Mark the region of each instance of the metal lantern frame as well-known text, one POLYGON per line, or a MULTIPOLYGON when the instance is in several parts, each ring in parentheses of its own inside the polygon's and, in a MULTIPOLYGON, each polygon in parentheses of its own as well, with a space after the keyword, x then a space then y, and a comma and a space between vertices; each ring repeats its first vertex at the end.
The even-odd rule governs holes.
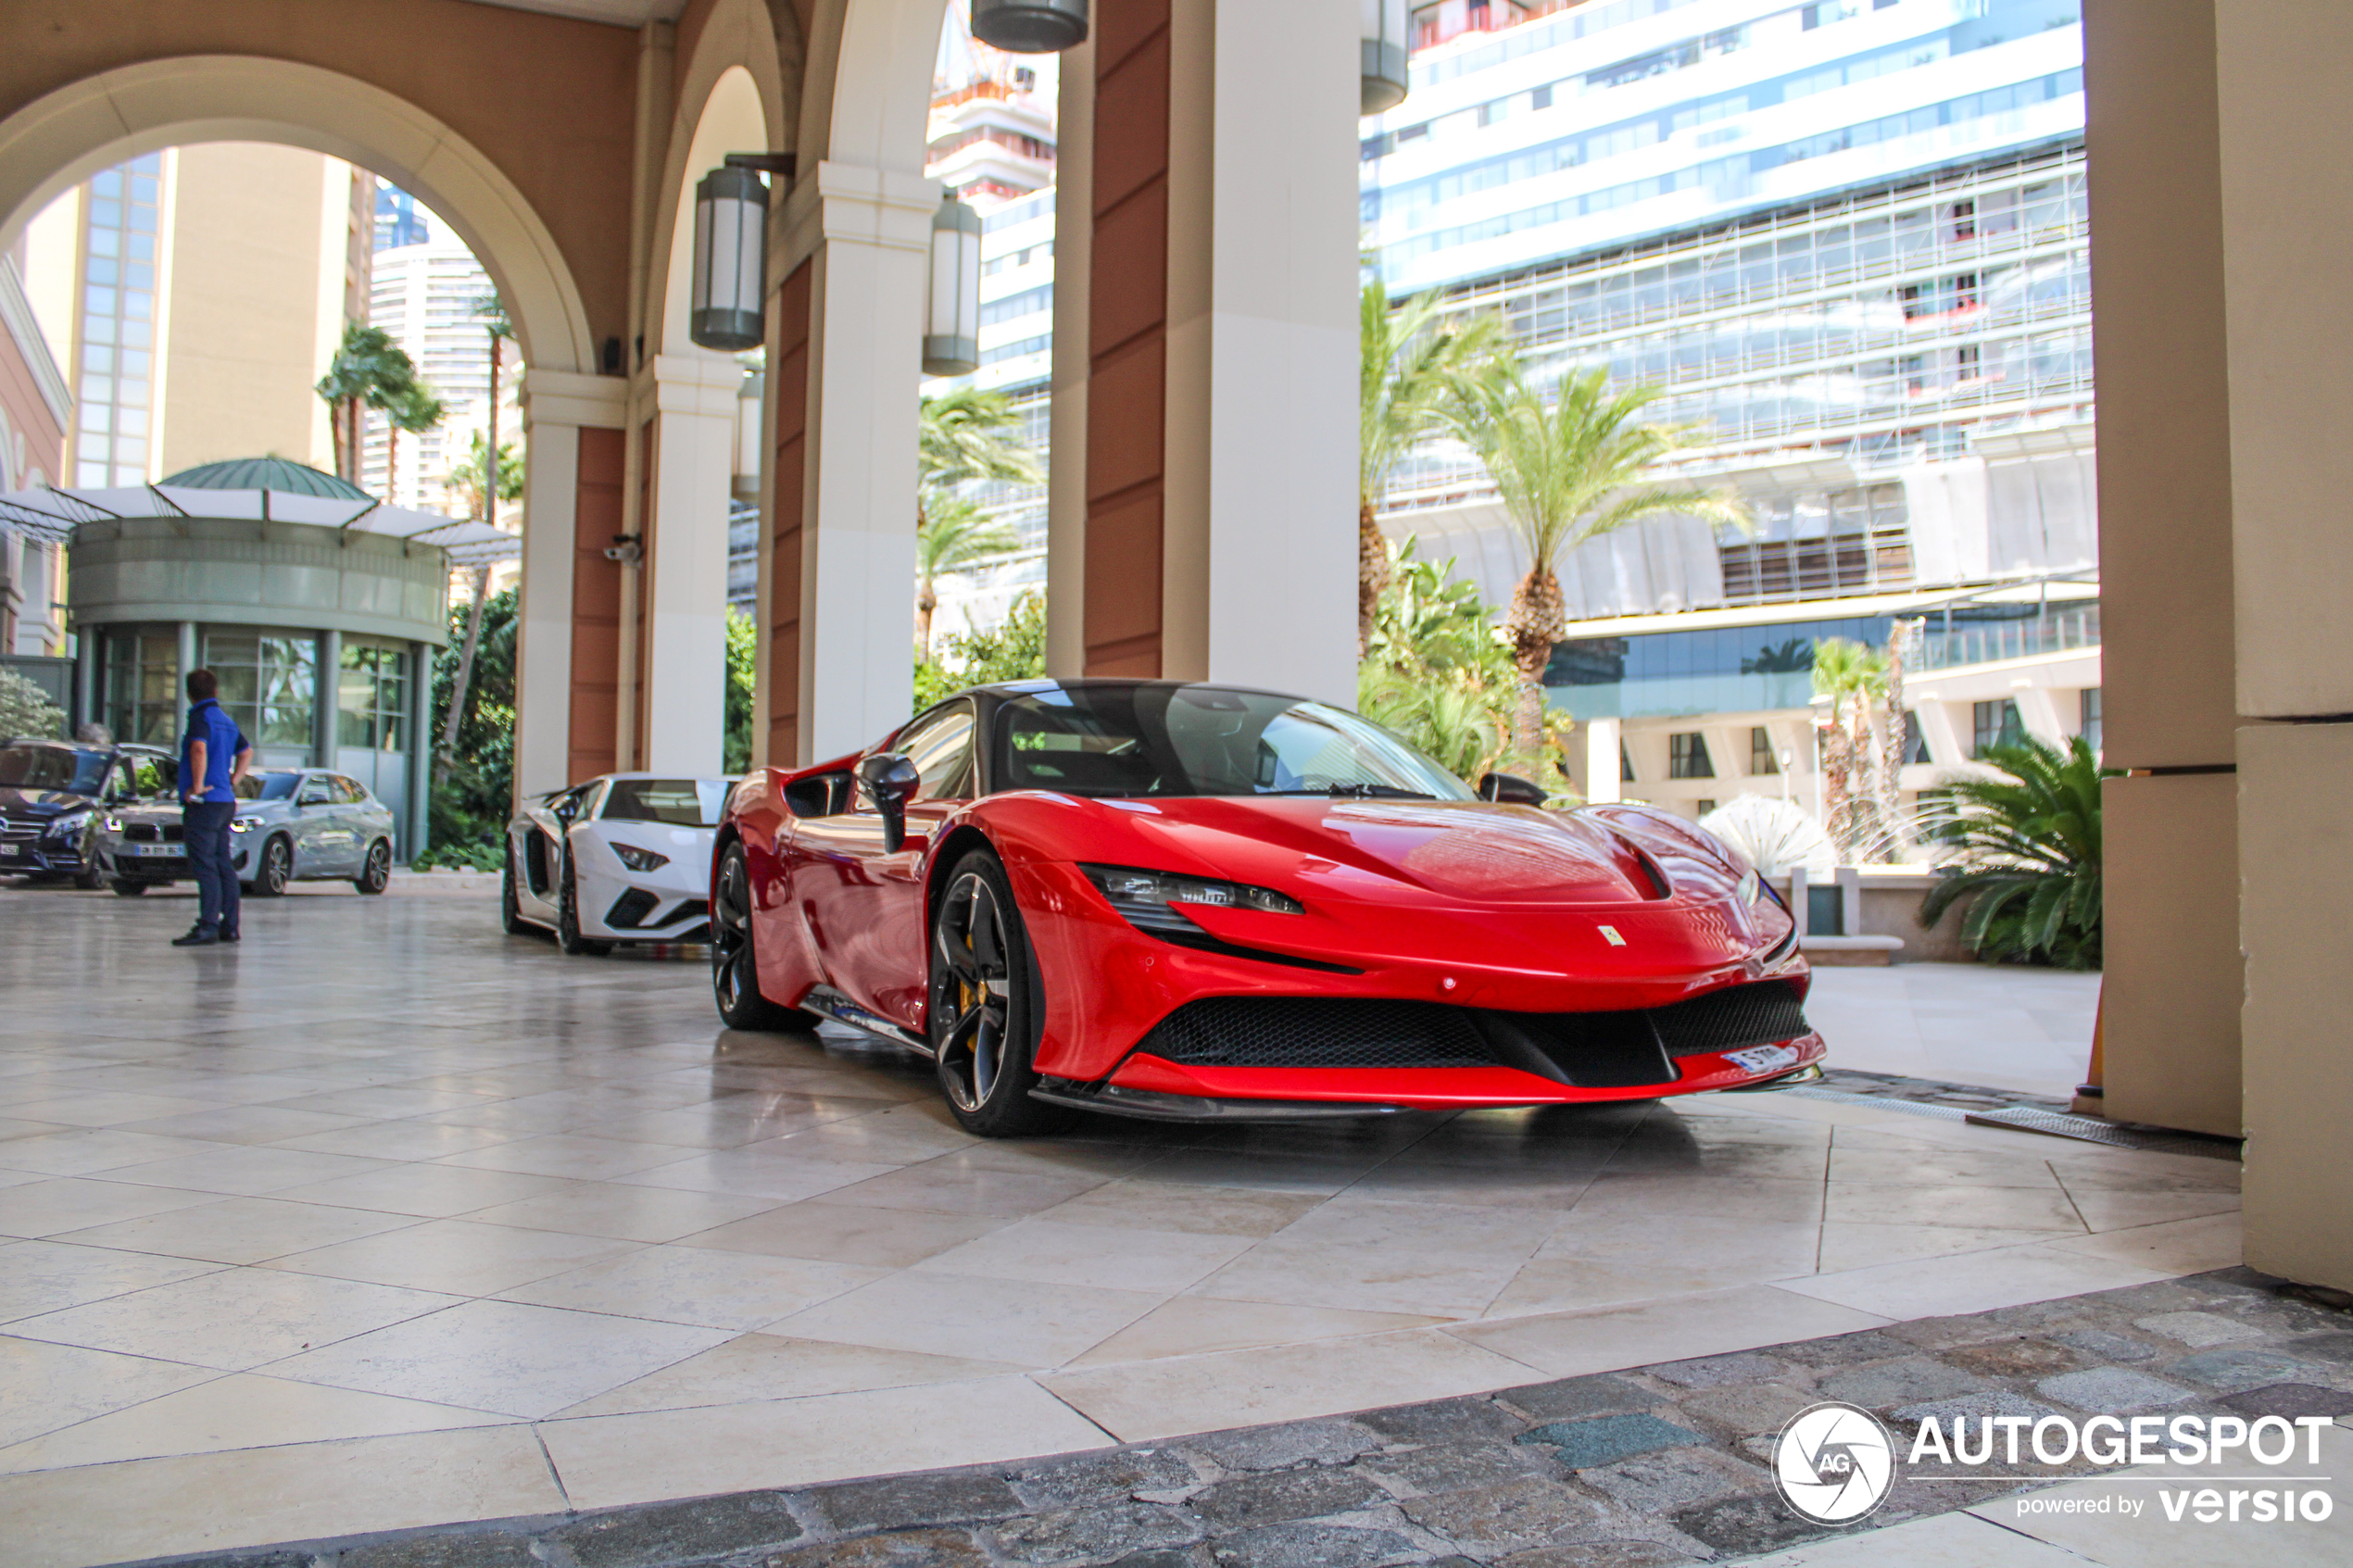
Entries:
POLYGON ((1362 29, 1360 114, 1370 116, 1394 107, 1404 100, 1409 91, 1408 0, 1361 0, 1362 29))
POLYGON ((1061 52, 1084 43, 1088 35, 1088 0, 971 0, 972 36, 979 42, 1011 53, 1036 54, 1061 52))
POLYGON ((758 169, 737 166, 732 160, 709 173, 696 185, 689 334, 695 345, 717 350, 738 351, 759 347, 763 342, 769 190, 758 169))
POLYGON ((935 377, 969 375, 980 368, 978 341, 983 223, 978 214, 951 192, 945 195, 932 220, 926 324, 923 345, 923 371, 935 377))

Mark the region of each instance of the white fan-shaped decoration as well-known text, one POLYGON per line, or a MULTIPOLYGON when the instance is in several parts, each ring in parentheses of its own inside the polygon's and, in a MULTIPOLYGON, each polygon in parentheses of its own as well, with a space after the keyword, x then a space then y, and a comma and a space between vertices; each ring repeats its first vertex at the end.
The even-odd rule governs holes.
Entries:
POLYGON ((1772 875, 1802 865, 1809 873, 1832 872, 1838 863, 1837 848, 1820 823, 1806 810, 1792 802, 1754 794, 1741 794, 1701 819, 1699 824, 1740 851, 1762 874, 1772 875))

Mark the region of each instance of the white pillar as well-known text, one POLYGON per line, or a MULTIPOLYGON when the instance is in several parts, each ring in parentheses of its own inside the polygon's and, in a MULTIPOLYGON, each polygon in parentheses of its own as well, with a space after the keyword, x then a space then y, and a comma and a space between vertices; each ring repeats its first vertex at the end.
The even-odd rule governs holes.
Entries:
POLYGON ((1354 707, 1358 337, 1360 7, 1353 0, 1200 0, 1172 14, 1165 516, 1163 674, 1271 687, 1354 707))
POLYGON ((656 404, 653 512, 640 526, 650 546, 641 567, 646 685, 639 695, 645 746, 637 768, 691 777, 720 772, 724 727, 727 521, 732 499, 742 368, 725 355, 664 355, 653 359, 656 404))
POLYGON ((1621 721, 1615 718, 1596 718, 1584 723, 1584 770, 1588 803, 1614 802, 1622 799, 1621 721))
POLYGON ((939 202, 939 183, 921 176, 825 161, 799 181, 787 204, 785 275, 805 256, 814 255, 804 471, 799 713, 799 761, 813 761, 862 749, 907 719, 912 699, 916 451, 921 345, 932 216, 939 202))
POLYGON ((525 432, 524 526, 519 579, 516 668, 517 710, 513 777, 517 799, 570 784, 575 554, 579 546, 580 429, 622 427, 625 409, 625 384, 622 380, 534 368, 528 370, 519 395, 525 432))

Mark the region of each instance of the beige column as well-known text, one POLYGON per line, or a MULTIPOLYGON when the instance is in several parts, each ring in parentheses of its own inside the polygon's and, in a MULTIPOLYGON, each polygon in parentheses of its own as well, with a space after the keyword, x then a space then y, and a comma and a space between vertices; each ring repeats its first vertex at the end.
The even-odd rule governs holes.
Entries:
MULTIPOLYGON (((771 695, 771 763, 820 760, 864 747, 907 718, 912 698, 916 446, 921 336, 931 220, 940 199, 937 182, 916 175, 827 161, 803 175, 786 203, 780 292, 792 300, 787 358, 800 360, 799 387, 782 384, 792 367, 780 363, 771 381, 780 410, 768 421, 779 443, 775 486, 797 485, 799 505, 776 495, 772 552, 789 547, 797 559, 766 563, 770 625, 798 604, 791 711, 771 695), (795 757, 776 755, 787 734, 795 757)), ((786 678, 772 646, 770 690, 786 678)))
POLYGON ((2242 1022, 2247 1263, 2303 1282, 2353 1289, 2353 1055, 2345 1024, 2353 1000, 2353 532, 2345 515, 2353 458, 2344 436, 2353 406, 2344 361, 2353 314, 2345 288, 2345 237, 2353 231, 2353 132, 2342 111, 2343 83, 2353 68, 2353 11, 2332 4, 2215 5, 2228 369, 2232 543, 2235 600, 2240 930, 2246 978, 2242 1022))
POLYGON ((732 358, 716 354, 658 355, 652 362, 656 410, 649 514, 639 524, 647 551, 640 566, 644 684, 637 697, 644 745, 635 766, 655 771, 696 777, 719 773, 724 747, 727 537, 743 370, 732 358))
POLYGON ((601 724, 603 755, 610 757, 610 699, 618 675, 613 621, 618 608, 601 604, 608 587, 617 594, 618 567, 603 560, 599 548, 620 531, 618 474, 600 475, 598 458, 614 459, 626 405, 623 380, 534 368, 526 373, 519 397, 523 413, 526 454, 524 526, 519 590, 516 666, 518 705, 513 776, 518 797, 555 789, 575 781, 575 731, 584 699, 591 709, 586 762, 598 750, 593 735, 601 724), (590 432, 590 462, 583 464, 583 431, 590 432))
POLYGON ((1621 721, 1616 718, 1591 720, 1581 726, 1583 737, 1583 787, 1588 803, 1614 802, 1622 798, 1621 721))

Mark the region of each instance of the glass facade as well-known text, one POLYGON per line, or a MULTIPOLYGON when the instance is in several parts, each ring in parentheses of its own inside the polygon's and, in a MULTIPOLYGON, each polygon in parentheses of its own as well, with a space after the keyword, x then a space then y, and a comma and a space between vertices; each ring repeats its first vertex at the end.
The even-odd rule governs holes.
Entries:
POLYGON ((403 753, 407 748, 411 694, 409 654, 405 647, 346 638, 342 648, 338 684, 337 744, 339 748, 403 753))
POLYGON ((94 176, 86 187, 76 393, 77 411, 70 453, 74 485, 97 488, 144 484, 149 471, 155 340, 156 285, 163 154, 151 154, 94 176))
POLYGON ((178 744, 182 709, 178 629, 170 627, 109 629, 106 633, 106 721, 116 740, 170 746, 178 744))
POLYGON ((263 762, 275 765, 308 765, 313 759, 318 638, 313 633, 208 629, 203 634, 201 660, 218 679, 220 703, 256 748, 263 762))
POLYGON ((1713 779, 1716 775, 1706 746, 1704 734, 1697 732, 1673 733, 1669 737, 1669 777, 1679 779, 1713 779))

